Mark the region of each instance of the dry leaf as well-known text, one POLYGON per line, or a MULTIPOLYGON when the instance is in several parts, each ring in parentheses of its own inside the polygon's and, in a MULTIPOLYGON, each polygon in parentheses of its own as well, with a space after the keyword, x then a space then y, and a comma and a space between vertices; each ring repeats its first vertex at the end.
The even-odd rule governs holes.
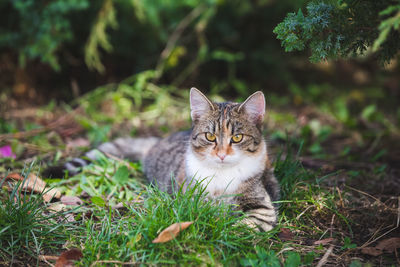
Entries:
POLYGON ((72 148, 81 147, 86 147, 90 146, 90 141, 87 139, 80 137, 79 138, 73 139, 68 139, 66 142, 66 149, 68 150, 72 148))
POLYGON ((379 255, 383 254, 383 252, 393 253, 398 248, 400 248, 400 238, 396 237, 392 237, 394 238, 390 238, 383 240, 382 240, 374 247, 368 247, 362 248, 361 252, 364 254, 375 256, 379 256, 379 255))
POLYGON ((292 240, 294 238, 294 234, 289 230, 291 229, 285 228, 281 228, 280 231, 281 231, 278 235, 281 240, 284 241, 292 240))
POLYGON ((74 265, 74 261, 78 260, 83 257, 83 256, 82 252, 78 249, 77 248, 73 248, 69 250, 62 253, 58 258, 56 262, 55 267, 73 267, 74 265))
POLYGON ((75 222, 75 218, 73 214, 71 213, 69 213, 65 215, 66 221, 69 222, 75 222))
POLYGON ((315 245, 320 245, 320 244, 324 245, 329 243, 335 240, 334 238, 328 238, 324 239, 318 240, 313 243, 315 245))
POLYGON ((61 199, 60 199, 63 204, 69 206, 75 206, 82 205, 83 203, 83 202, 79 197, 75 196, 62 196, 61 199))
POLYGON ((112 209, 121 209, 125 208, 124 204, 120 202, 120 203, 115 204, 117 205, 112 206, 112 209))
POLYGON ((159 234, 157 238, 152 241, 152 243, 162 243, 167 242, 175 238, 179 233, 181 231, 189 227, 193 222, 183 222, 181 223, 175 223, 171 225, 165 229, 159 234))
POLYGON ((392 237, 394 238, 389 238, 381 241, 377 244, 376 248, 382 250, 383 250, 390 253, 395 251, 398 248, 400 248, 400 238, 398 237, 392 237))
POLYGON ((378 256, 382 254, 384 252, 381 250, 377 249, 374 247, 365 247, 361 249, 361 252, 364 254, 374 256, 378 256))
POLYGON ((55 212, 60 212, 64 210, 66 210, 66 205, 60 202, 56 202, 51 204, 46 208, 49 210, 55 212))
POLYGON ((44 201, 49 202, 53 197, 58 199, 61 197, 61 193, 56 189, 49 189, 51 190, 46 189, 46 183, 40 178, 34 174, 30 173, 26 179, 24 177, 17 173, 11 173, 5 178, 11 180, 18 181, 22 181, 20 188, 25 190, 32 191, 38 193, 44 192, 43 197, 44 201))
MULTIPOLYGON (((60 202, 51 203, 47 208, 49 211, 54 212, 58 212, 65 211, 69 209, 68 206, 63 203, 59 201, 60 202)), ((75 222, 75 218, 73 214, 71 213, 66 213, 68 214, 63 214, 64 219, 68 222, 75 222)))

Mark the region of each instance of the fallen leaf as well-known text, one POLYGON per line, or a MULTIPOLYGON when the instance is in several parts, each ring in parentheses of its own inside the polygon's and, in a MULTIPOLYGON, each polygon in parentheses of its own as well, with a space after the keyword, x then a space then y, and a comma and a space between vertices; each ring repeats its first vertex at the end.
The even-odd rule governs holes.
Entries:
POLYGON ((398 248, 400 248, 400 238, 398 237, 392 237, 394 238, 389 238, 381 241, 377 244, 376 248, 382 250, 383 250, 390 253, 395 251, 398 248))
POLYGON ((313 243, 315 245, 320 245, 320 244, 324 245, 329 243, 335 240, 334 238, 328 238, 324 239, 318 240, 313 243))
POLYGON ((49 205, 47 209, 54 212, 60 212, 64 210, 66 210, 66 205, 60 202, 56 202, 49 205))
POLYGON ((56 262, 55 267, 73 267, 74 265, 74 261, 78 260, 83 257, 83 256, 82 252, 78 249, 77 248, 73 248, 69 250, 62 253, 58 258, 56 262))
POLYGON ((21 188, 22 189, 35 192, 38 193, 42 193, 43 191, 43 197, 44 201, 49 202, 53 197, 58 199, 61 197, 61 193, 56 189, 55 188, 49 189, 51 190, 46 189, 46 183, 40 178, 34 174, 30 173, 26 179, 24 177, 17 173, 11 173, 5 178, 16 181, 20 181, 22 182, 20 186, 21 188))
POLYGON ((75 206, 82 205, 83 203, 83 202, 79 197, 75 196, 62 196, 61 199, 60 199, 63 204, 69 206, 75 206))
POLYGON ((75 218, 73 214, 71 213, 69 213, 65 215, 66 221, 69 222, 75 222, 75 218))
POLYGON ((57 190, 59 189, 51 188, 53 189, 47 190, 46 191, 43 195, 43 200, 44 198, 45 202, 49 202, 54 198, 59 199, 61 196, 61 192, 57 190))
POLYGON ((282 241, 286 241, 291 240, 294 238, 294 234, 289 230, 291 229, 285 228, 281 228, 279 233, 278 236, 282 241))
POLYGON ((384 253, 382 252, 384 251, 374 248, 376 247, 365 247, 361 249, 361 253, 368 255, 374 256, 378 256, 384 253))
POLYGON ((361 252, 364 254, 375 256, 379 256, 385 252, 389 253, 393 253, 398 248, 400 248, 400 238, 396 237, 392 237, 394 238, 390 238, 382 240, 374 247, 368 247, 362 248, 361 252))
POLYGON ((125 208, 124 204, 120 202, 120 203, 115 204, 117 205, 112 206, 112 209, 121 209, 125 208))
POLYGON ((90 141, 87 139, 80 137, 79 138, 73 139, 68 139, 66 142, 66 148, 67 150, 72 148, 81 147, 86 147, 90 146, 90 141))
POLYGON ((162 243, 167 242, 175 238, 179 233, 181 231, 189 227, 194 222, 183 222, 181 223, 175 223, 171 225, 162 231, 157 237, 157 238, 152 241, 152 243, 162 243))

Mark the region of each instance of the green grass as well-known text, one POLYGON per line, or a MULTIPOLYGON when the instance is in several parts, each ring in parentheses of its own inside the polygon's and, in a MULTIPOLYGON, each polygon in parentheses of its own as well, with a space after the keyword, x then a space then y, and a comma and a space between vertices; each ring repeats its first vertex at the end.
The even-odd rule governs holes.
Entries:
MULTIPOLYGON (((218 203, 207 200, 207 195, 200 184, 196 184, 186 192, 178 191, 170 195, 151 185, 136 187, 134 202, 119 197, 121 193, 110 188, 104 191, 104 184, 98 187, 101 192, 115 192, 102 204, 98 204, 96 200, 90 208, 93 216, 79 224, 83 229, 78 236, 70 236, 70 247, 83 247, 84 256, 80 264, 84 266, 94 263, 100 265, 106 261, 143 263, 156 265, 163 264, 198 265, 202 264, 217 265, 229 265, 258 266, 259 262, 269 262, 273 267, 278 263, 287 266, 299 266, 300 262, 304 265, 311 264, 325 251, 320 247, 314 252, 287 240, 280 241, 280 228, 289 228, 294 234, 294 240, 306 236, 315 240, 326 237, 326 230, 316 225, 315 216, 326 217, 336 214, 341 217, 335 205, 336 195, 328 190, 323 189, 318 183, 318 175, 305 170, 290 152, 285 158, 279 157, 275 163, 276 173, 282 186, 282 199, 280 203, 280 223, 274 230, 264 233, 257 232, 240 223, 244 215, 234 211, 220 200, 218 203), (174 240, 161 244, 153 244, 152 240, 163 230, 174 222, 193 221, 194 223, 174 240), (125 202, 125 209, 114 209, 110 207, 120 201, 125 202)), ((79 177, 72 178, 79 185, 92 179, 100 179, 97 174, 87 170, 113 165, 115 173, 119 168, 112 159, 101 158, 101 162, 95 162, 95 166, 87 166, 79 177)), ((137 170, 130 169, 129 175, 137 176, 137 170)), ((73 184, 68 185, 74 189, 73 184)))
POLYGON ((241 214, 234 214, 232 210, 223 203, 216 204, 207 200, 204 191, 200 184, 196 184, 193 188, 185 192, 179 191, 171 195, 161 192, 157 188, 150 186, 146 190, 144 202, 127 206, 127 211, 122 213, 110 210, 98 210, 97 213, 102 222, 96 223, 90 220, 86 224, 87 235, 83 237, 85 250, 84 254, 85 258, 82 263, 85 265, 97 260, 118 260, 127 262, 132 261, 137 263, 156 264, 198 264, 205 262, 212 264, 219 262, 226 263, 236 260, 247 251, 251 251, 254 243, 263 238, 267 239, 273 235, 270 233, 256 234, 240 223, 241 214), (193 221, 192 225, 181 233, 176 239, 164 244, 153 244, 152 240, 156 238, 159 232, 174 222, 193 221))
POLYGON ((108 158, 98 150, 97 159, 94 163, 87 166, 78 174, 73 177, 69 177, 66 175, 65 179, 57 184, 61 192, 67 195, 78 196, 83 192, 100 201, 103 197, 107 198, 108 204, 113 205, 119 202, 131 201, 138 197, 144 187, 143 183, 144 179, 141 170, 140 164, 114 159, 108 158))
MULTIPOLYGON (((257 232, 240 223, 243 217, 242 213, 234 211, 222 201, 209 201, 201 184, 195 184, 185 192, 179 190, 170 195, 151 185, 144 185, 137 181, 132 185, 126 184, 140 176, 137 168, 125 168, 121 171, 122 166, 126 166, 124 162, 103 157, 92 165, 85 167, 81 175, 69 179, 62 187, 69 187, 72 192, 78 194, 82 191, 82 184, 91 183, 92 197, 86 200, 86 205, 72 211, 75 217, 74 231, 68 231, 72 226, 65 223, 59 223, 60 214, 49 214, 39 195, 26 194, 17 203, 13 201, 14 197, 19 197, 15 188, 1 206, 0 223, 1 229, 0 236, 2 241, 1 256, 5 259, 10 256, 20 260, 25 255, 37 260, 37 256, 46 251, 51 254, 58 254, 60 246, 67 242, 69 248, 76 247, 81 249, 84 256, 79 263, 81 266, 96 265, 101 266, 110 261, 117 263, 129 263, 152 265, 225 265, 258 266, 263 262, 269 266, 294 266, 315 264, 325 251, 323 246, 305 246, 300 240, 316 240, 328 237, 329 225, 323 226, 323 222, 335 215, 340 226, 346 225, 346 221, 335 204, 338 198, 334 191, 322 187, 318 182, 320 177, 315 173, 305 170, 295 158, 293 154, 289 152, 286 157, 278 156, 275 165, 275 171, 282 187, 282 198, 280 202, 280 216, 279 225, 271 232, 257 232), (165 243, 155 244, 151 243, 163 229, 176 222, 194 221, 189 228, 181 232, 177 238, 165 243), (287 228, 292 234, 292 240, 285 240, 280 233, 280 228, 287 228), (105 183, 103 179, 114 178, 119 175, 118 183, 105 183), (113 208, 114 204, 124 202, 124 208, 120 209, 113 208), (122 191, 132 191, 129 198, 122 191)), ((347 234, 334 233, 341 241, 347 234)))
POLYGON ((9 183, 4 179, 0 180, 0 187, 1 191, 0 198, 0 259, 7 265, 14 263, 21 263, 26 264, 29 262, 34 262, 39 263, 38 256, 49 251, 58 251, 66 241, 69 235, 73 230, 73 226, 66 222, 66 212, 51 212, 47 209, 48 205, 43 203, 42 196, 48 189, 38 194, 34 194, 19 190, 20 186, 22 187, 31 170, 29 169, 22 173, 26 179, 8 187, 5 185, 9 183), (11 192, 8 192, 7 188, 12 188, 11 192))

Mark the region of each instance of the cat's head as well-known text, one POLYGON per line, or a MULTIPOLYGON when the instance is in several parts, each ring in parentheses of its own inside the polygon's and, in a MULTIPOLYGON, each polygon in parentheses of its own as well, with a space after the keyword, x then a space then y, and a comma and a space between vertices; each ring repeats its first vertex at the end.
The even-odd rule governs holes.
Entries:
POLYGON ((210 167, 218 167, 234 165, 240 163, 244 157, 259 157, 261 153, 265 153, 265 143, 262 136, 262 128, 265 111, 265 99, 263 93, 259 91, 250 96, 242 103, 234 103, 230 102, 224 103, 213 103, 203 94, 195 88, 191 88, 190 97, 191 114, 193 125, 191 144, 191 149, 197 158, 210 164, 210 167))

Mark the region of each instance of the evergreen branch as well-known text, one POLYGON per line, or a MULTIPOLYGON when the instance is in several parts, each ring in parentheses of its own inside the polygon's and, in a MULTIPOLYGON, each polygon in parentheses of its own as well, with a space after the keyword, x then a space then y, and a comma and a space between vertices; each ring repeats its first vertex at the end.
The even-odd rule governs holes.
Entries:
POLYGON ((101 62, 100 56, 99 47, 103 48, 105 51, 109 52, 112 50, 112 46, 109 41, 106 32, 108 26, 115 29, 118 25, 115 16, 115 10, 113 4, 113 0, 104 0, 103 5, 98 14, 97 20, 93 26, 89 37, 85 46, 85 61, 89 69, 94 69, 101 73, 103 73, 105 69, 103 64, 101 62))
POLYGON ((370 0, 361 1, 345 0, 339 0, 335 1, 316 2, 312 1, 306 5, 306 15, 304 15, 301 9, 296 13, 289 13, 282 23, 277 25, 274 32, 280 40, 287 53, 296 50, 301 51, 307 48, 311 50, 310 62, 317 62, 328 59, 345 58, 362 54, 370 47, 373 47, 372 51, 377 53, 378 58, 384 62, 388 61, 396 55, 400 46, 400 36, 399 32, 400 24, 400 5, 394 5, 395 1, 389 0, 376 1, 370 0), (386 18, 383 17, 394 13, 396 15, 386 18))

